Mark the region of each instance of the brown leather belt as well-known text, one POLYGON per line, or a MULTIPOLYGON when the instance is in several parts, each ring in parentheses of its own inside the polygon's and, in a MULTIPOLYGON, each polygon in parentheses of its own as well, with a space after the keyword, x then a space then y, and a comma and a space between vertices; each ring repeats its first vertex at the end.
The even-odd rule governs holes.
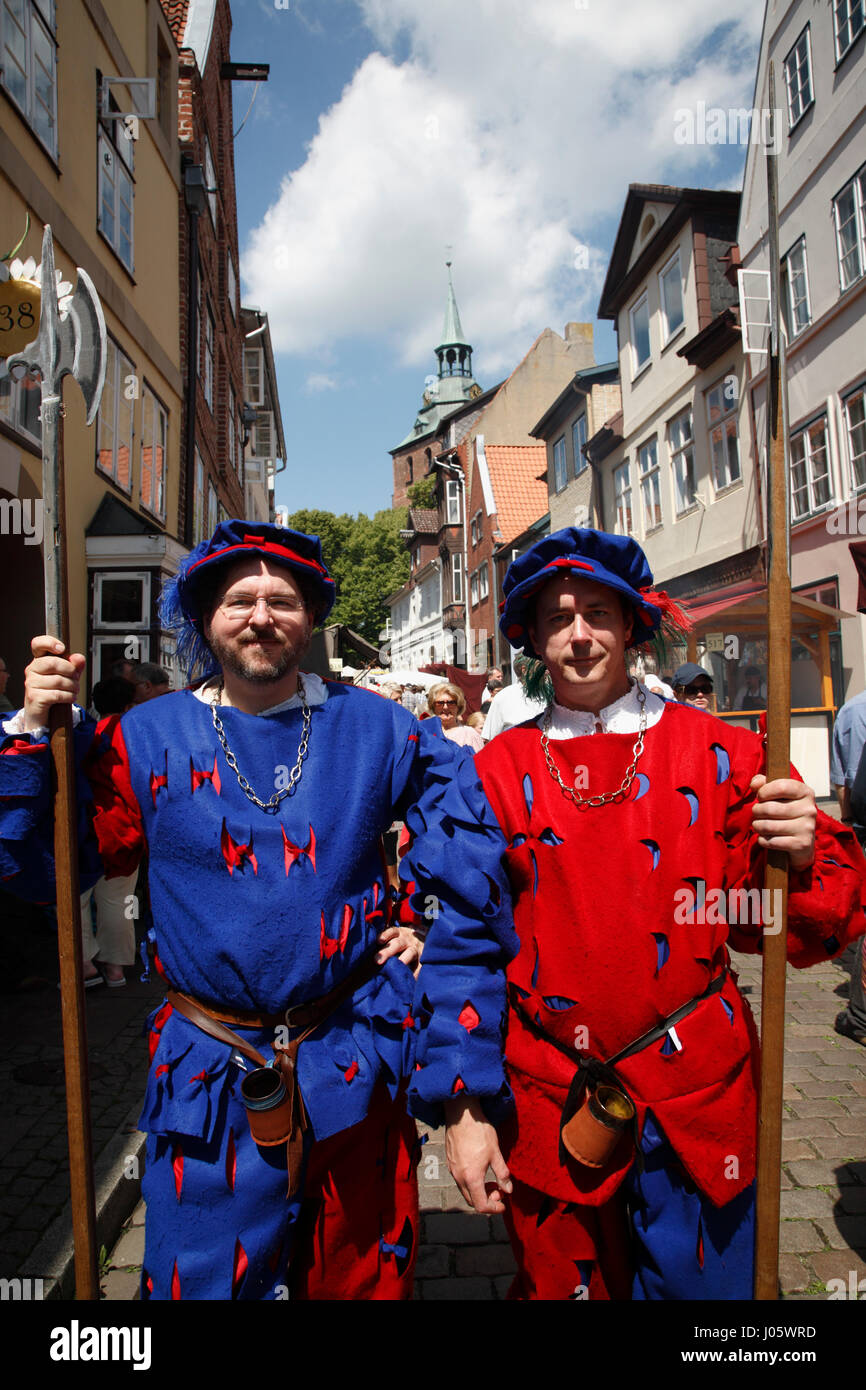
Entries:
POLYGON ((301 1030, 300 1035, 284 1043, 274 1043, 274 1065, 281 1074, 290 1101, 291 1121, 287 1142, 288 1198, 292 1197, 299 1187, 303 1153, 303 1136, 309 1124, 300 1089, 297 1084, 297 1059, 299 1047, 345 1000, 373 978, 377 970, 376 956, 381 947, 377 944, 373 952, 364 957, 346 978, 319 999, 288 1008, 283 1014, 262 1015, 244 1011, 218 1010, 168 985, 166 1000, 173 1008, 202 1031, 237 1051, 264 1069, 269 1064, 260 1052, 226 1025, 230 1023, 242 1026, 264 1029, 285 1025, 292 1031, 301 1030))

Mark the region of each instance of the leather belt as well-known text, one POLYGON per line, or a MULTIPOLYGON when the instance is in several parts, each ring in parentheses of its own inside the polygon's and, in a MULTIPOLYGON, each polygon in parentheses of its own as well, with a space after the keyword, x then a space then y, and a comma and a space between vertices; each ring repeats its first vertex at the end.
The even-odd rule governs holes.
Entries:
POLYGON ((284 1043, 274 1043, 274 1066, 280 1072, 289 1100, 291 1119, 287 1144, 288 1198, 292 1197, 300 1185, 304 1142, 303 1137, 309 1122, 297 1080, 297 1058, 300 1045, 349 997, 377 974, 376 955, 381 948, 378 944, 341 982, 319 999, 288 1008, 283 1014, 262 1015, 223 1009, 218 1010, 169 985, 166 997, 169 1004, 203 1032, 239 1052, 264 1069, 270 1065, 260 1052, 226 1025, 231 1022, 242 1026, 265 1028, 278 1027, 283 1021, 290 1031, 300 1030, 300 1035, 284 1043))

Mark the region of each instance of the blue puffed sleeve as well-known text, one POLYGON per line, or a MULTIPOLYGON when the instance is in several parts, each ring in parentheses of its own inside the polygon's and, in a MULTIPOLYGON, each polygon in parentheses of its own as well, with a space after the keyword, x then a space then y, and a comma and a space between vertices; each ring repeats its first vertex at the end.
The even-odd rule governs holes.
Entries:
POLYGON ((487 1117, 496 1124, 510 1108, 511 1094, 504 1075, 503 1048, 506 1004, 505 967, 520 945, 513 925, 510 891, 504 865, 506 841, 480 783, 470 752, 424 728, 426 721, 417 726, 417 751, 406 794, 415 798, 404 814, 413 841, 401 864, 400 877, 417 885, 411 904, 419 915, 432 923, 424 947, 413 1005, 416 1032, 414 1062, 408 1100, 413 1114, 433 1126, 443 1123, 442 1101, 464 1094, 482 1099, 487 1117))
MULTIPOLYGON (((47 738, 44 734, 5 735, 0 743, 0 877, 6 890, 14 895, 40 904, 53 903, 56 899, 51 758, 47 738)), ((85 716, 74 729, 73 736, 78 816, 79 872, 81 892, 90 887, 101 877, 103 870, 92 825, 92 792, 83 768, 85 758, 93 742, 95 724, 85 716)))

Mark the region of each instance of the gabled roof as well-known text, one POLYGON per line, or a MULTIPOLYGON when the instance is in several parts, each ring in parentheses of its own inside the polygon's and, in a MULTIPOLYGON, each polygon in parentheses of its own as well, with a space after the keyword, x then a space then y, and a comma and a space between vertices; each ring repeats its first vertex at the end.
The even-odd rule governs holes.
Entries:
POLYGON ((727 215, 733 220, 731 240, 736 241, 736 223, 740 202, 740 193, 735 191, 683 188, 662 185, 630 184, 607 271, 598 311, 599 319, 615 319, 619 310, 685 222, 695 214, 704 212, 727 215), (670 214, 664 218, 633 264, 629 264, 646 203, 667 203, 673 205, 670 214))
POLYGON ((502 534, 501 544, 505 544, 524 531, 548 511, 548 485, 538 477, 546 467, 546 449, 545 445, 501 445, 485 443, 484 450, 493 491, 499 528, 502 534))
POLYGON ((619 369, 618 361, 605 364, 601 364, 578 371, 534 427, 529 432, 533 437, 544 438, 547 430, 568 405, 576 405, 574 396, 590 394, 593 384, 617 380, 619 369))

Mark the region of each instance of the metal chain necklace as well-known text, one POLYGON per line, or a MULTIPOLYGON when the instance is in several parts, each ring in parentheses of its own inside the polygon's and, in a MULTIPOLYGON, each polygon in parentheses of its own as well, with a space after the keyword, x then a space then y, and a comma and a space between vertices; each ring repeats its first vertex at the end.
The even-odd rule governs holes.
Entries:
POLYGON ((541 743, 549 773, 559 785, 564 795, 571 800, 578 809, 582 809, 620 801, 626 796, 636 774, 637 763, 643 751, 645 734, 647 725, 646 697, 641 686, 636 684, 637 696, 640 706, 640 720, 638 734, 633 750, 632 760, 620 787, 614 792, 587 798, 582 797, 564 783, 550 753, 548 732, 550 727, 552 715, 552 704, 548 705, 543 721, 541 743))
POLYGON ((221 680, 215 697, 211 704, 213 723, 230 769, 234 772, 241 788, 247 798, 267 813, 276 813, 283 798, 292 795, 301 777, 302 765, 308 751, 308 744, 311 722, 311 712, 306 700, 306 696, 302 678, 298 675, 298 690, 302 703, 303 725, 296 763, 291 773, 288 785, 272 795, 266 803, 256 795, 248 781, 239 770, 235 757, 227 742, 223 725, 217 712, 217 708, 222 699, 223 685, 221 680))

